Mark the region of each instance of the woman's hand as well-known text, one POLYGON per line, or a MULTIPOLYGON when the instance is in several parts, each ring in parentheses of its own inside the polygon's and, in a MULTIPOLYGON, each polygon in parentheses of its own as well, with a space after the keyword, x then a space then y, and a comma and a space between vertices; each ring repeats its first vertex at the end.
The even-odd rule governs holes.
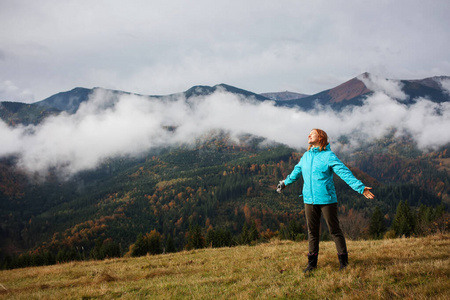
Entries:
POLYGON ((374 199, 375 197, 375 196, 370 190, 373 188, 371 187, 365 187, 363 193, 364 196, 368 199, 374 199))
POLYGON ((281 193, 284 188, 286 187, 284 183, 284 179, 283 181, 279 181, 278 185, 277 186, 277 190, 275 190, 279 193, 281 193))

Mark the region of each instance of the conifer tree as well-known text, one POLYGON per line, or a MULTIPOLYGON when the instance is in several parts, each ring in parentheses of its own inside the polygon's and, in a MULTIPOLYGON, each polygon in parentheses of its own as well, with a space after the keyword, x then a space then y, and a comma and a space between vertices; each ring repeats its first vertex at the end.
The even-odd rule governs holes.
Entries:
POLYGON ((101 250, 103 243, 103 239, 101 238, 97 238, 95 242, 95 247, 91 250, 90 255, 92 259, 94 259, 99 260, 104 258, 104 255, 100 252, 102 252, 101 250))
POLYGON ((206 238, 206 242, 207 246, 216 247, 215 243, 216 237, 216 233, 214 229, 209 229, 207 232, 206 238))
POLYGON ((115 242, 110 239, 109 239, 105 241, 102 246, 102 252, 105 258, 121 257, 121 249, 120 244, 119 244, 115 242))
POLYGON ((218 230, 219 236, 219 247, 231 247, 233 242, 233 239, 232 234, 229 230, 225 229, 220 229, 218 230))
POLYGON ((176 252, 175 244, 174 243, 173 239, 171 235, 168 235, 166 242, 165 252, 167 253, 171 253, 176 252))
POLYGON ((257 241, 259 239, 260 235, 257 228, 256 223, 257 222, 253 221, 250 229, 249 236, 249 240, 252 241, 257 241))
POLYGON ((188 242, 186 246, 187 250, 194 249, 199 249, 204 248, 206 243, 204 238, 201 232, 201 228, 198 224, 194 226, 190 225, 190 230, 188 236, 188 242))
POLYGON ((146 237, 148 245, 148 252, 153 255, 157 254, 161 254, 163 252, 162 247, 162 241, 161 234, 155 230, 152 230, 146 237))
POLYGON ((426 206, 422 204, 418 210, 415 224, 416 226, 415 233, 420 235, 429 234, 436 231, 438 228, 438 221, 443 215, 445 211, 445 205, 441 204, 434 208, 432 207, 426 206))
POLYGON ((56 261, 59 263, 67 262, 66 252, 65 249, 59 249, 59 250, 56 256, 56 261))
POLYGON ((245 221, 243 227, 239 240, 240 244, 244 245, 249 244, 250 244, 250 235, 248 229, 247 224, 245 221))
POLYGON ((379 207, 377 207, 379 206, 375 207, 375 210, 370 221, 369 232, 369 233, 373 238, 377 239, 382 238, 386 230, 386 228, 383 215, 379 207))
POLYGON ((414 233, 415 223, 414 216, 406 199, 404 202, 402 201, 398 204, 395 217, 392 226, 392 228, 395 232, 397 236, 410 236, 414 233))
POLYGON ((146 255, 149 251, 148 246, 148 244, 144 238, 144 237, 141 232, 138 236, 131 253, 131 256, 137 257, 138 256, 142 256, 146 255))
POLYGON ((288 239, 288 230, 285 225, 286 224, 282 223, 280 225, 279 234, 279 238, 283 240, 288 239))
POLYGON ((302 240, 304 239, 304 235, 301 220, 297 221, 294 219, 289 222, 288 232, 288 238, 294 241, 302 240))
POLYGON ((216 230, 212 229, 208 230, 206 238, 206 244, 214 248, 221 247, 230 247, 232 244, 232 235, 230 231, 225 229, 220 229, 220 228, 216 230))

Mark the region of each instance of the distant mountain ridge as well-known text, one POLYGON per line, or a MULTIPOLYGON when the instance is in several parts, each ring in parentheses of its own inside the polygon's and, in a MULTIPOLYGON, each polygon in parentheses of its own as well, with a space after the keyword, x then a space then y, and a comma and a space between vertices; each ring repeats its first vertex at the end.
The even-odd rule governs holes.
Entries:
POLYGON ((431 77, 423 79, 413 80, 408 80, 413 83, 416 82, 422 85, 427 86, 434 89, 441 89, 442 87, 440 83, 441 82, 444 80, 449 80, 450 77, 448 76, 433 76, 435 77, 431 77))
MULTIPOLYGON (((193 97, 208 96, 218 91, 222 91, 248 98, 252 98, 258 101, 275 101, 277 106, 298 107, 304 110, 314 109, 317 105, 328 106, 335 110, 339 110, 350 105, 362 105, 365 98, 374 93, 364 81, 374 80, 374 76, 368 73, 364 73, 333 88, 311 95, 307 95, 288 91, 257 94, 253 92, 222 83, 214 86, 195 86, 183 92, 167 95, 137 95, 152 98, 171 98, 181 96, 188 100, 193 97)), ((87 101, 94 91, 101 88, 90 89, 78 87, 68 91, 59 93, 37 102, 30 104, 26 104, 14 102, 0 102, 0 118, 11 125, 20 124, 37 124, 46 116, 64 111, 71 114, 75 113, 83 102, 87 101)), ((427 78, 412 80, 398 80, 380 79, 397 83, 402 86, 402 91, 407 97, 406 101, 402 99, 396 99, 407 105, 413 104, 420 97, 425 98, 437 103, 450 101, 450 93, 442 86, 441 82, 450 80, 450 76, 436 76, 427 78)), ((133 94, 125 91, 104 89, 114 95, 133 94)))
MULTIPOLYGON (((313 108, 317 105, 322 105, 329 106, 336 110, 338 110, 350 105, 362 105, 364 99, 374 93, 362 80, 373 80, 373 75, 366 72, 339 85, 333 88, 305 97, 288 101, 284 101, 281 99, 277 99, 277 104, 290 107, 295 106, 308 110, 313 108)), ((438 103, 450 101, 450 93, 444 89, 441 83, 443 81, 450 80, 450 76, 436 76, 427 78, 414 80, 401 80, 381 79, 381 80, 394 82, 402 86, 401 90, 407 95, 407 101, 402 100, 402 103, 409 105, 415 103, 418 98, 422 97, 438 103)))
POLYGON ((260 101, 265 101, 270 99, 261 94, 258 94, 242 89, 222 83, 212 87, 208 86, 195 86, 182 93, 187 99, 194 97, 210 95, 217 91, 223 91, 239 95, 246 97, 252 97, 260 101))
POLYGON ((65 111, 71 113, 75 113, 81 103, 87 101, 95 89, 90 89, 78 87, 66 92, 61 92, 43 100, 35 103, 36 105, 47 108, 53 108, 61 111, 65 111))

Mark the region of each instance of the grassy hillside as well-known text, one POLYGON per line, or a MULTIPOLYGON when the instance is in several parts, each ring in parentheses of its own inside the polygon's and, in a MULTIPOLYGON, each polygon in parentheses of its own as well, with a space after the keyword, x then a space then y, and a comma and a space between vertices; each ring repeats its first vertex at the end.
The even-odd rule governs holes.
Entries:
POLYGON ((306 262, 307 242, 274 241, 256 246, 242 246, 231 248, 220 248, 189 251, 136 258, 124 258, 100 261, 76 262, 51 266, 0 271, 0 299, 167 299, 278 299, 448 299, 450 291, 450 234, 424 237, 369 241, 348 241, 350 266, 345 270, 339 272, 334 242, 322 242, 318 269, 306 277, 302 272, 306 262))

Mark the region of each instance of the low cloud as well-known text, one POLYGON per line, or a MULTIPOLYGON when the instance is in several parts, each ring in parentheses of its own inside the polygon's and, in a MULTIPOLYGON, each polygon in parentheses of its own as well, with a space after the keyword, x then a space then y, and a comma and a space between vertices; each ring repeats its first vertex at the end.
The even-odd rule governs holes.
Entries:
POLYGON ((192 143, 214 129, 223 130, 236 137, 242 134, 252 134, 299 149, 306 147, 308 133, 313 128, 321 128, 328 132, 333 145, 341 134, 350 138, 350 147, 364 141, 380 138, 395 127, 399 135, 405 132, 410 133, 422 149, 435 148, 450 142, 450 134, 447 129, 450 128, 450 103, 434 103, 423 98, 410 107, 389 97, 396 89, 388 84, 377 91, 365 101, 364 105, 339 112, 321 108, 308 112, 295 108, 277 107, 273 101, 261 102, 254 99, 245 98, 220 90, 209 96, 186 99, 182 97, 167 99, 154 98, 132 95, 117 96, 107 91, 99 89, 72 115, 64 113, 47 118, 40 125, 21 126, 13 128, 7 126, 4 122, 0 122, 0 137, 3 145, 0 149, 0 156, 18 155, 18 166, 33 174, 45 175, 49 169, 57 169, 61 175, 69 176, 83 170, 94 169, 107 158, 121 156, 136 156, 158 147, 167 146, 175 146, 192 143), (167 130, 168 126, 177 127, 174 131, 167 130))
POLYGON ((393 80, 384 78, 371 74, 366 75, 366 73, 356 77, 360 80, 365 84, 367 88, 375 92, 380 92, 392 98, 399 100, 407 100, 408 96, 404 93, 402 89, 403 85, 400 80, 393 80))
POLYGON ((446 93, 450 95, 450 79, 442 79, 441 81, 440 79, 440 84, 443 89, 444 89, 446 93))

